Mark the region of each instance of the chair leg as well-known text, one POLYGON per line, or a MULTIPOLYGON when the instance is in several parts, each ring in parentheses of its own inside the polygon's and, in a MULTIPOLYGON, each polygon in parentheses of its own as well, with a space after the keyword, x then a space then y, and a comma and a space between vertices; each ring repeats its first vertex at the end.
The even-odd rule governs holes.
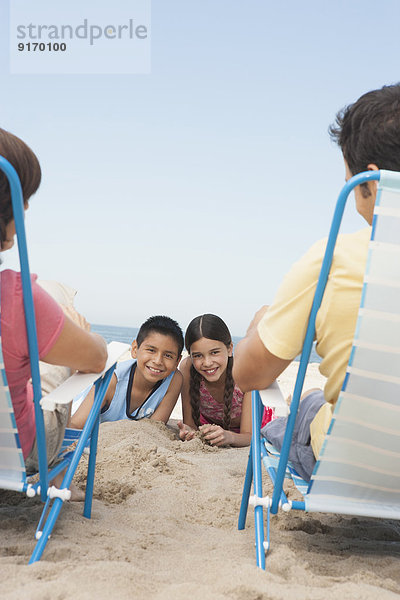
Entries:
POLYGON ((37 542, 28 564, 31 564, 39 560, 40 560, 48 540, 55 524, 63 504, 63 501, 59 498, 55 498, 45 523, 40 537, 37 542))
POLYGON ((91 514, 93 493, 97 451, 100 416, 99 414, 94 425, 91 437, 90 444, 90 450, 88 466, 87 479, 85 498, 83 515, 87 518, 91 518, 91 514))
POLYGON ((271 515, 270 506, 268 506, 267 511, 267 539, 265 549, 265 555, 268 550, 269 550, 270 546, 270 517, 271 515))
MULTIPOLYGON (((255 506, 255 532, 256 554, 257 566, 265 571, 265 555, 264 542, 265 538, 264 531, 264 525, 263 506, 255 506)), ((262 485, 261 474, 260 477, 254 476, 254 493, 256 497, 262 498, 262 485)))
MULTIPOLYGON (((252 460, 253 466, 254 488, 254 495, 258 498, 263 498, 262 481, 261 454, 261 441, 260 430, 262 403, 258 392, 252 391, 252 420, 253 440, 252 460)), ((263 515, 263 509, 262 505, 255 506, 255 532, 256 550, 257 566, 265 570, 264 528, 263 515)))
POLYGON ((253 477, 252 449, 252 443, 250 449, 247 466, 246 473, 243 490, 238 522, 238 529, 242 531, 245 527, 246 519, 247 515, 249 498, 250 494, 253 477))

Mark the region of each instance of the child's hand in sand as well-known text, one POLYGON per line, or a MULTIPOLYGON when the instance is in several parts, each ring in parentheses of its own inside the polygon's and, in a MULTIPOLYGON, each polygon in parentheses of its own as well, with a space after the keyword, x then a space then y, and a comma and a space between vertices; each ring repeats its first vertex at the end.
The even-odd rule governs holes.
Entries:
POLYGON ((220 426, 213 424, 205 424, 207 425, 202 425, 199 429, 202 438, 207 441, 210 445, 219 447, 229 445, 231 444, 232 440, 231 432, 225 430, 220 426))
POLYGON ((179 436, 182 441, 188 441, 194 438, 196 433, 196 431, 181 421, 178 421, 177 426, 178 424, 179 430, 179 436))

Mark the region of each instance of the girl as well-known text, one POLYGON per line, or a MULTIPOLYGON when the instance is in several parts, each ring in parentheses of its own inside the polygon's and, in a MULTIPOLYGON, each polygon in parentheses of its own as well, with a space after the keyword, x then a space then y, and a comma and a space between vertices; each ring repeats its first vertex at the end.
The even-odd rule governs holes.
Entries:
POLYGON ((185 345, 190 355, 181 363, 180 369, 183 375, 182 397, 183 421, 178 422, 180 438, 184 441, 192 439, 198 428, 207 441, 213 446, 224 446, 229 445, 239 447, 249 445, 251 440, 251 393, 243 394, 235 384, 232 377, 233 353, 233 346, 230 332, 221 318, 212 314, 204 314, 192 320, 187 329, 185 337, 185 345))

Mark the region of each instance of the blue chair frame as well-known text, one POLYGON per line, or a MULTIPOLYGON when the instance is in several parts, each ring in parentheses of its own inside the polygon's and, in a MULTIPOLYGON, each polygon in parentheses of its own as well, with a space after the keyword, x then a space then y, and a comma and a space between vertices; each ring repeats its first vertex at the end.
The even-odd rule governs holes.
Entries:
MULTIPOLYGON (((43 413, 40 405, 41 391, 36 325, 24 222, 24 202, 21 186, 17 172, 14 168, 4 157, 0 156, 0 168, 5 174, 9 181, 17 239, 21 273, 21 277, 32 381, 38 446, 39 468, 39 482, 29 488, 40 494, 41 499, 45 504, 36 533, 37 542, 28 564, 38 561, 41 557, 59 514, 64 501, 60 496, 52 500, 47 495, 49 478, 51 479, 67 467, 60 489, 68 489, 70 485, 85 447, 90 439, 90 455, 89 459, 85 500, 83 513, 86 518, 90 518, 91 514, 100 414, 100 408, 113 373, 114 366, 110 367, 101 379, 97 379, 94 405, 80 436, 75 450, 67 454, 63 460, 52 470, 48 472, 43 413)), ((26 482, 22 491, 27 492, 29 486, 26 482)))
MULTIPOLYGON (((289 457, 290 448, 305 377, 315 335, 315 324, 317 313, 320 307, 331 267, 334 250, 348 197, 355 187, 366 182, 380 180, 380 171, 368 171, 356 175, 346 182, 339 195, 334 212, 325 253, 309 318, 294 389, 291 407, 277 470, 273 469, 268 470, 274 488, 271 505, 266 506, 268 513, 268 521, 267 544, 264 540, 263 504, 255 505, 255 526, 257 566, 265 570, 265 550, 269 550, 269 513, 277 514, 280 502, 283 506, 288 502, 283 490, 283 485, 289 457)), ((253 432, 238 522, 238 530, 244 530, 246 519, 252 483, 254 479, 254 495, 258 498, 262 498, 262 476, 261 463, 258 457, 262 456, 263 448, 260 435, 262 403, 258 391, 252 391, 252 420, 253 432)), ((305 502, 292 502, 292 509, 305 510, 305 502)))

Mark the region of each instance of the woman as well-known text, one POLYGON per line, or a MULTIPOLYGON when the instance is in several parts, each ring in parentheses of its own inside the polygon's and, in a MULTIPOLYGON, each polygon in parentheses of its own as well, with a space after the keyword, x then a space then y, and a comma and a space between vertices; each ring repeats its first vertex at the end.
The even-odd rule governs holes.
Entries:
MULTIPOLYGON (((20 273, 10 270, 3 270, 1 274, 1 338, 5 368, 22 450, 27 472, 35 472, 38 468, 35 420, 32 388, 29 380, 31 376, 20 273)), ((40 359, 47 363, 61 365, 84 372, 101 372, 104 368, 107 356, 106 344, 101 337, 80 327, 64 314, 61 308, 36 282, 37 276, 32 275, 32 289, 35 309, 39 354, 40 359)), ((15 169, 20 179, 25 207, 27 210, 29 198, 38 190, 41 179, 41 169, 37 158, 30 148, 21 140, 7 131, 0 129, 0 155, 7 159, 15 169)), ((55 463, 63 438, 70 411, 70 405, 57 405, 55 412, 44 411, 48 463, 50 467, 55 463)), ((9 185, 6 175, 0 169, 0 235, 1 253, 7 250, 14 245, 15 228, 9 185)))

